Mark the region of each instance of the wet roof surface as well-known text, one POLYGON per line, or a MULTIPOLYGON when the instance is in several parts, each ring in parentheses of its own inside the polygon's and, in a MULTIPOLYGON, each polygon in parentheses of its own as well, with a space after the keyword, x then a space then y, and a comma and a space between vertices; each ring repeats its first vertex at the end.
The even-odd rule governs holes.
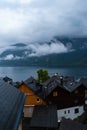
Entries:
POLYGON ((57 120, 57 110, 56 106, 52 105, 48 105, 50 106, 37 106, 34 108, 34 112, 31 120, 30 127, 41 127, 50 128, 54 128, 58 127, 57 120))
POLYGON ((9 84, 5 82, 1 79, 0 80, 0 130, 16 130, 19 124, 20 118, 22 111, 24 103, 25 97, 25 95, 14 87, 9 84))

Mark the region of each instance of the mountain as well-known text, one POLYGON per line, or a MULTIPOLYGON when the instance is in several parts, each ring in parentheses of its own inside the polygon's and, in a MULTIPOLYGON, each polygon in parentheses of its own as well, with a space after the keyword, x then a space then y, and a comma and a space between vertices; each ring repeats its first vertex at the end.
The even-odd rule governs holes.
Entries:
POLYGON ((30 43, 29 45, 24 43, 17 43, 12 45, 7 49, 3 51, 0 55, 0 65, 3 66, 32 66, 30 65, 37 66, 42 66, 53 67, 57 67, 80 66, 87 66, 87 38, 85 37, 79 37, 81 38, 73 37, 75 38, 69 37, 61 37, 55 36, 52 40, 44 43, 30 43))

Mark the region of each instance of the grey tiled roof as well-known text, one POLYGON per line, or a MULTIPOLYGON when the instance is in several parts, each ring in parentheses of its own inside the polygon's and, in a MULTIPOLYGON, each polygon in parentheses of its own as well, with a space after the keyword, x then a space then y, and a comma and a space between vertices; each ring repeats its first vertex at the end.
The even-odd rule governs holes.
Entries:
POLYGON ((79 82, 74 82, 76 81, 72 82, 68 81, 65 85, 64 83, 64 87, 67 91, 72 92, 73 91, 81 85, 81 83, 79 82))
POLYGON ((52 77, 44 83, 43 82, 43 87, 45 90, 46 96, 50 94, 56 87, 59 87, 66 90, 66 91, 71 92, 78 88, 82 83, 81 82, 77 82, 76 79, 75 81, 73 77, 63 77, 63 80, 61 85, 61 80, 59 76, 54 76, 52 77))
POLYGON ((17 89, 9 84, 5 82, 3 81, 5 80, 0 79, 0 130, 17 130, 18 128, 18 127, 20 120, 21 116, 24 103, 25 99, 25 95, 17 89))
POLYGON ((60 85, 59 77, 57 76, 52 76, 51 78, 46 81, 47 82, 42 83, 43 87, 43 92, 45 92, 45 96, 48 96, 57 86, 61 86, 60 85))
POLYGON ((38 83, 36 81, 33 77, 31 77, 24 81, 24 82, 29 88, 30 89, 37 95, 41 97, 42 98, 43 98, 43 94, 41 90, 41 85, 38 83))
POLYGON ((57 128, 58 127, 57 122, 57 110, 56 106, 50 105, 48 106, 35 106, 33 114, 30 125, 30 127, 34 127, 32 128, 37 127, 52 128, 57 128))
POLYGON ((59 130, 87 130, 87 126, 77 122, 67 119, 65 120, 64 120, 61 122, 59 130))
POLYGON ((36 86, 36 80, 32 77, 29 78, 23 82, 30 88, 30 89, 36 92, 39 88, 39 86, 36 86))

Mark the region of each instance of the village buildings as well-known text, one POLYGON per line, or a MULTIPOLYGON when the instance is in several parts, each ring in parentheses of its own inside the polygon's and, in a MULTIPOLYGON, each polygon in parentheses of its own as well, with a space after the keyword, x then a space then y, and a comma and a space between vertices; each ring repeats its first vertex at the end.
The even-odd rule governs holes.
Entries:
POLYGON ((16 85, 15 83, 12 84, 15 84, 15 87, 25 94, 26 94, 26 98, 24 106, 24 111, 23 109, 24 114, 24 118, 30 118, 29 128, 38 129, 56 129, 58 126, 58 122, 59 124, 62 120, 62 118, 71 119, 73 120, 74 119, 78 117, 84 113, 86 108, 86 103, 87 97, 86 99, 87 93, 87 88, 86 84, 87 79, 83 79, 77 80, 73 78, 75 77, 62 76, 58 76, 57 74, 53 76, 45 82, 43 83, 39 83, 32 77, 28 78, 27 80, 23 81, 20 84, 19 81, 16 85), (52 127, 52 124, 55 120, 55 123, 52 127), (49 113, 45 113, 48 111, 49 111, 49 113), (49 118, 50 115, 51 121, 49 118), (39 123, 40 122, 42 123, 39 123))

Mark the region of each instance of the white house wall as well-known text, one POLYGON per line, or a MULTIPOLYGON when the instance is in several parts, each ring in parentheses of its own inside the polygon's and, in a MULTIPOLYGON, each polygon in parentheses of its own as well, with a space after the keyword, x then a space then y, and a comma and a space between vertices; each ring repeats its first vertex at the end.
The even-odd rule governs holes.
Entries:
POLYGON ((64 109, 57 110, 57 114, 58 122, 60 122, 62 118, 63 117, 73 119, 81 115, 82 113, 83 115, 84 110, 84 106, 75 106, 77 107, 72 107, 64 109), (77 110, 78 108, 78 112, 76 113, 75 114, 75 110, 77 110))

